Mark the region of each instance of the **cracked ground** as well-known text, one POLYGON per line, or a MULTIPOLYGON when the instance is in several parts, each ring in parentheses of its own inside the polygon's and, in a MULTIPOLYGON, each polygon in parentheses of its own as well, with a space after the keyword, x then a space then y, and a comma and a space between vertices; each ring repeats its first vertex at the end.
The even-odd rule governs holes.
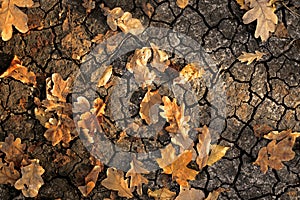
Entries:
MULTIPOLYGON (((39 0, 39 7, 22 10, 28 15, 30 32, 23 34, 14 32, 13 38, 7 42, 0 41, 0 52, 6 55, 18 55, 22 63, 37 74, 37 88, 35 89, 12 79, 0 79, 0 142, 11 132, 29 146, 36 145, 30 154, 39 160, 45 171, 43 178, 45 183, 41 188, 36 199, 103 199, 109 197, 111 191, 99 184, 106 177, 105 172, 100 173, 96 186, 88 198, 84 198, 77 187, 84 184, 84 177, 91 169, 88 152, 78 137, 69 144, 73 153, 71 162, 64 165, 54 162, 55 155, 61 153, 65 154, 67 149, 60 145, 54 147, 42 136, 46 129, 35 119, 33 97, 45 98, 45 79, 53 73, 60 73, 64 79, 75 76, 81 65, 81 59, 97 45, 90 41, 100 33, 106 33, 109 29, 99 5, 103 2, 108 8, 120 7, 140 20, 145 27, 151 26, 167 28, 185 34, 198 42, 216 65, 220 76, 224 82, 226 94, 226 109, 225 124, 217 139, 218 144, 231 147, 225 157, 211 167, 205 167, 197 176, 196 180, 190 181, 191 187, 203 190, 206 194, 219 187, 229 188, 227 192, 221 194, 218 199, 300 199, 300 140, 297 139, 294 149, 296 155, 294 159, 285 163, 282 170, 268 170, 265 175, 260 171, 259 167, 253 164, 257 157, 259 151, 269 141, 255 136, 254 132, 262 125, 266 125, 273 130, 287 130, 300 131, 300 18, 281 6, 276 11, 278 18, 287 28, 289 36, 283 38, 272 36, 264 43, 254 37, 255 24, 245 25, 242 21, 243 12, 234 0, 191 0, 185 9, 179 9, 174 1, 150 0, 154 8, 154 14, 149 19, 142 7, 144 0, 112 0, 104 1, 96 0, 96 7, 88 15, 80 0, 39 0), (256 49, 267 54, 261 60, 246 66, 236 59, 244 51, 253 53, 256 49), (69 36, 76 44, 70 43, 69 36), (20 105, 21 98, 25 105, 20 105), (65 24, 66 18, 69 23, 65 24)), ((148 187, 167 187, 174 191, 179 191, 179 186, 160 170, 147 175, 149 182, 148 187)), ((21 192, 7 185, 0 185, 0 200, 25 199, 21 192)), ((285 3, 300 14, 300 5, 298 0, 290 0, 285 3)), ((204 94, 200 104, 204 107, 209 105, 209 99, 204 94)), ((5 66, 9 65, 9 61, 1 58, 1 65, 5 66)), ((146 194, 132 199, 150 199, 146 194)))

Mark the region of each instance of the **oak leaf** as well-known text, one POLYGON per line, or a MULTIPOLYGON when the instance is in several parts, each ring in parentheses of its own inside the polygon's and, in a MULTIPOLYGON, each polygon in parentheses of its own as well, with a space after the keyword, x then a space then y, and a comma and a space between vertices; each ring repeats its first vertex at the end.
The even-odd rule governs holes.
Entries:
POLYGON ((208 128, 206 125, 202 128, 201 132, 202 133, 198 135, 199 142, 196 147, 197 147, 198 155, 196 159, 196 163, 198 164, 200 170, 207 165, 208 157, 210 150, 211 136, 208 128))
POLYGON ((101 184, 108 189, 118 191, 118 195, 122 197, 131 198, 133 197, 133 195, 128 186, 128 179, 124 179, 124 175, 123 171, 118 170, 114 168, 108 168, 107 171, 107 178, 102 181, 101 184))
POLYGON ((176 194, 176 192, 173 192, 166 188, 162 188, 154 191, 151 191, 149 188, 148 192, 148 196, 151 197, 152 197, 156 200, 173 200, 175 198, 176 194))
POLYGON ((252 53, 242 52, 242 56, 241 54, 238 58, 239 61, 243 62, 247 62, 247 65, 251 64, 256 58, 256 62, 257 61, 259 60, 265 55, 267 54, 257 51, 254 52, 256 53, 252 53))
POLYGON ((183 9, 188 5, 188 1, 190 0, 177 0, 176 3, 179 8, 183 9))
POLYGON ((22 82, 22 83, 29 84, 36 86, 36 76, 33 72, 29 72, 27 68, 21 65, 21 62, 16 55, 13 59, 11 62, 10 66, 4 73, 0 75, 0 78, 11 77, 22 82))
POLYGON ((41 176, 45 171, 39 164, 39 160, 35 159, 33 160, 31 160, 31 164, 27 166, 21 168, 22 177, 18 180, 16 181, 14 185, 16 189, 21 190, 22 190, 23 195, 26 197, 36 197, 40 188, 44 183, 44 182, 41 176))
POLYGON ((46 79, 46 91, 47 99, 50 100, 54 100, 64 102, 66 102, 66 98, 69 93, 71 88, 72 80, 70 77, 65 81, 63 79, 58 73, 53 73, 51 79, 49 78, 46 79))
POLYGON ((208 166, 212 166, 215 162, 219 161, 226 153, 229 148, 230 147, 227 147, 219 145, 211 145, 211 150, 208 160, 207 159, 207 164, 208 166))
POLYGON ((27 24, 28 20, 28 19, 27 15, 22 12, 18 7, 32 7, 35 3, 31 0, 1 0, 0 3, 2 2, 0 10, 0 28, 2 40, 7 41, 12 37, 13 30, 12 26, 13 26, 19 31, 22 33, 26 33, 29 29, 27 24))
POLYGON ((14 163, 12 162, 9 163, 9 166, 2 162, 2 159, 0 159, 0 184, 7 184, 14 185, 14 184, 18 178, 19 180, 20 174, 17 170, 14 169, 14 163))
POLYGON ((130 169, 126 174, 126 177, 130 177, 130 187, 131 191, 135 191, 134 190, 136 186, 137 192, 140 195, 142 195, 142 184, 147 184, 148 182, 148 180, 140 174, 148 174, 149 172, 149 171, 143 168, 143 166, 142 162, 138 161, 134 156, 133 159, 130 164, 131 168, 130 169))
POLYGON ((99 173, 104 169, 100 166, 96 165, 97 166, 94 166, 90 173, 85 177, 85 184, 87 184, 83 186, 79 186, 78 188, 85 198, 86 197, 87 197, 93 189, 94 188, 98 178, 99 173))
POLYGON ((153 92, 152 92, 149 90, 148 90, 141 102, 140 106, 140 110, 139 115, 140 113, 141 118, 145 120, 147 124, 151 124, 154 122, 151 120, 151 116, 153 115, 150 115, 151 111, 151 109, 154 105, 162 103, 161 96, 158 92, 158 90, 153 92))
POLYGON ((282 169, 284 165, 283 164, 282 162, 291 160, 295 157, 295 153, 292 149, 295 143, 297 137, 300 137, 300 133, 296 132, 293 133, 292 130, 286 130, 288 131, 283 131, 279 133, 277 132, 272 132, 265 136, 265 138, 269 139, 273 139, 272 140, 266 147, 261 148, 258 154, 258 156, 254 164, 259 165, 262 172, 266 173, 268 169, 268 167, 278 170, 282 169))
POLYGON ((261 39, 264 43, 269 37, 269 32, 274 32, 276 27, 276 25, 278 22, 278 18, 274 12, 275 10, 276 9, 269 4, 269 0, 251 0, 250 3, 250 7, 251 9, 244 14, 243 19, 244 24, 248 24, 256 20, 257 20, 257 23, 255 33, 255 38, 261 37, 261 39))
POLYGON ((12 162, 17 166, 19 166, 24 156, 24 151, 26 147, 26 144, 21 144, 21 140, 20 138, 16 138, 14 141, 14 137, 13 134, 9 134, 8 137, 5 138, 5 141, 6 142, 2 143, 1 148, 0 150, 5 153, 5 161, 9 163, 12 162))
POLYGON ((156 159, 158 164, 160 168, 162 168, 164 173, 168 174, 172 174, 172 178, 175 179, 178 184, 182 186, 186 187, 189 185, 187 181, 188 180, 195 180, 195 176, 199 173, 197 171, 190 169, 186 167, 190 162, 192 160, 193 154, 191 150, 186 150, 177 157, 175 154, 175 150, 170 143, 165 149, 161 149, 162 158, 160 158, 156 159), (172 159, 175 158, 174 160, 172 159))
POLYGON ((177 196, 175 200, 203 200, 205 198, 205 194, 200 190, 194 189, 195 188, 190 188, 180 187, 180 191, 178 196, 177 196))

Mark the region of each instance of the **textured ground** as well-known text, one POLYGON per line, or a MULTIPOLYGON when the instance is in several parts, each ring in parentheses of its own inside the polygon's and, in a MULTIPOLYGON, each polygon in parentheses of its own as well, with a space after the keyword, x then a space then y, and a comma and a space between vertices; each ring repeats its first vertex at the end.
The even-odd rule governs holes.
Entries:
MULTIPOLYGON (((267 140, 255 137, 254 128, 258 125, 266 124, 275 130, 293 129, 300 132, 300 19, 281 6, 276 13, 281 21, 287 26, 289 36, 285 38, 271 37, 265 44, 254 38, 255 24, 244 25, 241 19, 244 12, 239 7, 234 0, 212 0, 208 1, 200 0, 191 0, 188 6, 183 10, 179 9, 173 1, 150 1, 156 10, 150 20, 142 9, 142 0, 120 0, 118 1, 104 1, 105 5, 111 8, 118 6, 132 13, 134 17, 140 19, 145 26, 165 27, 184 33, 199 42, 217 65, 224 81, 227 101, 226 105, 227 111, 224 130, 220 134, 219 144, 232 147, 223 159, 211 167, 205 169, 197 176, 197 180, 191 182, 192 187, 203 189, 206 193, 219 187, 229 188, 228 192, 221 194, 219 199, 298 199, 300 195, 300 145, 298 139, 294 148, 296 156, 293 160, 285 163, 285 167, 281 171, 270 170, 265 174, 261 173, 258 167, 252 164, 256 159, 259 149, 267 144, 267 140), (252 52, 256 50, 268 53, 262 61, 248 65, 242 64, 236 59, 243 51, 252 52)), ((40 190, 37 199, 79 199, 83 198, 77 187, 84 184, 83 175, 87 174, 91 169, 88 158, 89 154, 78 138, 71 142, 70 148, 74 153, 73 160, 66 165, 61 167, 56 163, 52 162, 56 153, 65 153, 66 149, 60 145, 54 147, 42 136, 45 130, 34 117, 33 111, 34 107, 33 96, 44 99, 45 78, 56 72, 60 73, 64 78, 75 75, 80 66, 80 58, 91 51, 94 45, 90 42, 98 33, 104 33, 109 29, 106 23, 106 18, 101 12, 99 5, 102 1, 96 0, 97 6, 90 14, 86 13, 79 0, 40 0, 40 7, 25 10, 29 17, 30 31, 26 34, 15 33, 12 39, 7 42, 0 41, 0 52, 12 55, 18 55, 22 61, 24 66, 29 66, 38 76, 38 91, 33 92, 32 88, 12 79, 0 80, 0 142, 11 132, 29 145, 41 143, 32 153, 32 157, 39 159, 46 172, 43 176, 45 184, 40 190), (77 45, 69 44, 66 39, 69 33, 77 45), (26 100, 26 105, 22 107, 19 103, 21 98, 26 100), (68 28, 62 24, 67 17, 69 21, 68 28)), ((175 191, 179 189, 178 185, 168 182, 169 177, 162 175, 161 171, 147 176, 150 181, 149 186, 168 186, 175 191)), ((0 200, 24 199, 20 191, 8 186, 0 185, 0 200)), ((100 181, 105 178, 105 174, 101 173, 96 187, 87 199, 103 199, 110 196, 110 191, 100 185, 100 181)), ((300 14, 300 4, 295 0, 291 0, 286 3, 300 14)), ((146 194, 139 199, 150 199, 146 194)))

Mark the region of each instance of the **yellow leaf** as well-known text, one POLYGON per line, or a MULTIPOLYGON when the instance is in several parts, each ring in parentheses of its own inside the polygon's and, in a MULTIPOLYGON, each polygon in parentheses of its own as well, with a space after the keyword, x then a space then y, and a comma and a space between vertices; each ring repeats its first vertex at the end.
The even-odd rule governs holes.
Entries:
POLYGON ((212 165, 223 157, 226 153, 229 148, 230 147, 226 147, 219 145, 211 145, 211 152, 208 159, 207 164, 208 166, 212 166, 212 165))
POLYGON ((242 52, 242 56, 241 54, 238 58, 239 61, 243 62, 247 62, 247 65, 251 64, 256 58, 256 62, 257 61, 259 60, 265 55, 267 54, 257 51, 254 52, 256 53, 252 53, 242 52))
POLYGON ((182 79, 186 82, 191 81, 197 78, 201 78, 203 76, 204 72, 205 72, 203 68, 201 68, 195 64, 193 63, 186 65, 180 72, 179 74, 182 79))
POLYGON ((250 7, 251 9, 244 14, 243 19, 244 24, 248 24, 256 20, 257 20, 257 24, 255 34, 255 38, 261 37, 261 39, 264 43, 269 37, 269 32, 274 32, 276 27, 276 25, 278 22, 278 18, 274 12, 276 10, 271 6, 269 5, 269 1, 267 0, 251 0, 250 3, 250 7))
POLYGON ((151 191, 149 188, 148 192, 148 196, 151 197, 152 197, 156 200, 173 200, 175 198, 176 194, 176 192, 173 192, 169 190, 166 188, 161 188, 163 189, 159 189, 155 191, 151 191))
POLYGON ((133 197, 133 195, 128 186, 128 179, 124 180, 124 175, 123 171, 118 170, 114 168, 108 168, 107 171, 107 178, 102 181, 101 184, 105 187, 111 190, 115 190, 118 191, 118 195, 122 197, 131 198, 133 197))
POLYGON ((27 15, 22 12, 18 7, 32 7, 35 3, 31 0, 2 0, 1 3, 2 1, 0 12, 0 28, 2 40, 7 41, 12 37, 13 30, 12 26, 13 26, 19 31, 22 33, 26 33, 28 30, 28 24, 27 26, 28 19, 27 15))
POLYGON ((188 0, 177 0, 176 3, 179 8, 184 9, 188 4, 188 0))
POLYGON ((152 124, 153 122, 150 117, 151 116, 150 113, 152 107, 156 104, 160 104, 162 103, 161 96, 158 92, 158 90, 153 92, 152 92, 149 90, 148 90, 141 102, 140 106, 140 110, 139 115, 140 113, 141 118, 145 120, 147 124, 152 124))

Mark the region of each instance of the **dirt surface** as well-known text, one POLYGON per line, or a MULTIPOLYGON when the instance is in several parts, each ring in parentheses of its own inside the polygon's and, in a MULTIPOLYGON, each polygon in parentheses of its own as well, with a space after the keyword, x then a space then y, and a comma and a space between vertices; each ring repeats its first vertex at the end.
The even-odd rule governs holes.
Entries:
MULTIPOLYGON (((255 24, 245 25, 242 21, 243 12, 234 0, 214 0, 208 1, 190 0, 189 5, 183 10, 177 7, 174 1, 149 1, 155 9, 153 15, 150 19, 142 9, 143 0, 96 1, 96 7, 88 15, 80 0, 39 0, 40 6, 35 8, 23 9, 29 18, 29 33, 21 34, 15 31, 12 39, 7 42, 0 40, 1 68, 9 64, 8 55, 18 55, 23 64, 36 73, 38 85, 35 89, 12 79, 0 79, 0 142, 11 132, 29 146, 36 145, 30 156, 38 159, 45 170, 43 177, 45 183, 41 188, 37 199, 103 199, 110 196, 111 192, 99 183, 106 177, 104 172, 100 173, 96 186, 88 198, 84 198, 77 187, 84 184, 84 177, 93 168, 89 161, 89 153, 78 138, 72 141, 69 148, 73 151, 72 161, 63 166, 53 161, 58 153, 66 154, 66 148, 60 144, 54 147, 44 137, 45 128, 35 119, 33 97, 45 99, 45 79, 55 72, 60 73, 63 78, 74 77, 80 67, 82 57, 90 52, 96 44, 90 42, 97 34, 106 32, 109 28, 99 5, 103 2, 108 8, 121 7, 126 11, 130 11, 134 17, 140 19, 144 26, 164 27, 186 34, 197 41, 209 55, 218 68, 225 85, 226 97, 226 115, 224 128, 219 134, 218 143, 230 147, 225 157, 211 167, 206 167, 197 175, 197 179, 189 182, 192 187, 203 190, 206 194, 219 187, 229 188, 227 192, 221 194, 219 199, 298 199, 300 195, 300 140, 298 139, 294 148, 296 155, 293 160, 286 162, 282 171, 270 170, 264 175, 257 166, 252 164, 256 159, 259 150, 267 144, 267 140, 255 137, 254 130, 258 125, 268 125, 274 130, 292 129, 294 131, 300 131, 300 19, 282 6, 275 12, 287 28, 289 35, 283 39, 272 35, 266 43, 254 38, 255 24), (244 51, 253 53, 256 49, 267 54, 262 60, 249 65, 241 64, 236 58, 244 51), (73 44, 70 44, 66 37, 72 37, 73 44), (68 19, 68 27, 63 23, 68 19), (21 99, 27 103, 21 105, 21 99)), ((180 186, 159 170, 146 175, 150 183, 143 190, 166 186, 177 193, 180 186)), ((25 199, 21 192, 7 185, 0 185, 0 200, 25 199)), ((286 4, 300 14, 300 3, 296 0, 289 0, 286 4)), ((208 97, 204 94, 200 105, 204 107, 210 105, 208 97)), ((143 195, 132 199, 150 199, 145 191, 143 195)))

